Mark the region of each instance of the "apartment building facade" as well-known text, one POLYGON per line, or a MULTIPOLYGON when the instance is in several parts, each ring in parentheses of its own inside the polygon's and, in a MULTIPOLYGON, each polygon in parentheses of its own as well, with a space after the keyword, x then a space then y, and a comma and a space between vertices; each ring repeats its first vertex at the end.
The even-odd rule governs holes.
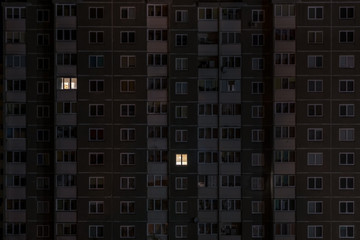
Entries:
POLYGON ((357 149, 355 108, 357 104, 355 84, 358 74, 356 68, 356 4, 352 2, 307 1, 195 1, 191 0, 75 1, 8 1, 2 4, 4 28, 4 208, 3 239, 212 239, 349 239, 357 237, 359 227, 355 217, 357 166, 355 159, 357 149))

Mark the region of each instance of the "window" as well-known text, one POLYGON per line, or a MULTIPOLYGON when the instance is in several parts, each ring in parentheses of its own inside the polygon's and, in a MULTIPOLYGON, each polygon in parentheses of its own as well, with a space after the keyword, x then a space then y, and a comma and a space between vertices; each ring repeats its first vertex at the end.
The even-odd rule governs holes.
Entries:
POLYGON ((310 92, 323 92, 323 80, 308 80, 307 85, 307 91, 310 92))
POLYGON ((73 114, 77 112, 77 103, 75 102, 57 102, 57 113, 60 114, 73 114))
POLYGON ((89 141, 104 141, 104 129, 102 128, 89 128, 89 141))
POLYGON ((186 34, 176 34, 175 37, 175 46, 186 46, 188 41, 188 35, 186 34))
MULTIPOLYGON (((50 93, 50 86, 49 82, 38 81, 37 84, 37 94, 40 95, 45 95, 50 93)), ((64 84, 63 87, 65 86, 64 84)), ((76 85, 75 86, 76 88, 76 85)))
POLYGON ((120 189, 125 190, 134 190, 136 186, 135 183, 135 179, 136 181, 135 177, 120 177, 120 189))
POLYGON ((148 66, 166 66, 167 64, 167 54, 159 54, 151 53, 153 54, 148 54, 148 63, 147 61, 148 66))
POLYGON ((165 175, 148 175, 147 180, 147 186, 150 187, 164 187, 168 186, 168 177, 165 175))
POLYGON ((89 80, 89 92, 103 92, 104 90, 104 80, 89 80))
POLYGON ((322 190, 323 188, 323 178, 321 177, 308 177, 307 180, 307 189, 310 190, 322 190))
POLYGON ((354 238, 354 226, 352 225, 340 225, 339 228, 339 238, 354 238))
POLYGON ((104 212, 104 201, 89 201, 89 214, 103 214, 104 212))
POLYGON ((264 154, 260 153, 251 153, 251 166, 255 167, 258 166, 264 166, 264 154))
POLYGON ((7 128, 7 132, 6 136, 8 139, 19 138, 25 139, 26 137, 26 128, 7 128))
POLYGON ((90 7, 89 10, 89 19, 93 20, 102 19, 104 16, 104 8, 100 7, 90 7))
POLYGON ((252 70, 264 70, 264 58, 252 58, 252 70))
POLYGON ((176 82, 175 85, 175 94, 188 94, 188 83, 186 82, 176 82))
POLYGON ((275 232, 274 234, 277 236, 288 236, 295 235, 295 223, 276 223, 274 224, 275 232))
MULTIPOLYGON (((48 58, 37 58, 37 69, 40 70, 45 70, 49 69, 49 65, 50 59, 48 58)), ((58 65, 60 65, 59 63, 58 65)))
POLYGON ((57 33, 56 36, 57 41, 75 41, 76 39, 76 30, 66 29, 60 29, 55 33, 57 33))
POLYGON ((135 153, 120 153, 120 165, 135 165, 135 153))
POLYGON ((167 138, 168 134, 168 127, 166 126, 148 126, 148 138, 167 138))
POLYGON ((340 152, 339 155, 339 165, 354 165, 355 163, 355 153, 353 152, 340 152))
POLYGON ((26 161, 26 152, 24 151, 8 151, 7 153, 6 151, 6 156, 7 162, 12 163, 25 163, 26 161))
POLYGON ((240 211, 241 209, 241 200, 239 199, 224 199, 226 200, 221 200, 221 210, 224 211, 240 211))
POLYGON ((168 233, 168 224, 152 223, 151 224, 147 224, 148 234, 149 235, 167 235, 168 233))
POLYGON ((167 112, 167 103, 165 102, 148 102, 148 106, 147 111, 148 114, 166 114, 167 112))
POLYGON ((321 104, 308 104, 307 107, 307 116, 310 117, 322 117, 323 115, 323 105, 321 104))
POLYGON ((175 189, 178 190, 186 190, 188 187, 188 178, 186 177, 176 177, 175 180, 175 189))
POLYGON ((310 214, 322 214, 323 212, 323 202, 321 201, 308 201, 307 204, 307 213, 310 214))
POLYGON ((200 151, 202 152, 198 152, 198 163, 201 164, 206 164, 217 163, 218 161, 218 152, 212 152, 208 151, 204 152, 200 151))
POLYGON ((264 44, 264 35, 262 34, 252 34, 252 46, 263 46, 264 44))
POLYGON ((214 20, 218 18, 218 9, 216 8, 198 8, 198 19, 201 20, 214 20))
POLYGON ((120 225, 120 238, 135 238, 135 226, 133 225, 120 225))
POLYGON ((76 211, 77 209, 77 200, 75 199, 56 199, 56 211, 76 211))
POLYGON ((322 44, 323 42, 323 31, 308 31, 308 43, 311 44, 322 44))
POLYGON ((121 104, 120 107, 120 116, 123 117, 135 117, 136 113, 135 115, 135 104, 121 104))
MULTIPOLYGON (((147 207, 148 211, 164 211, 168 210, 168 200, 166 199, 148 199, 148 202, 147 207)), ((175 202, 175 206, 177 206, 176 204, 175 202)))
POLYGON ((221 187, 240 187, 241 185, 241 176, 237 175, 222 175, 221 178, 221 187))
POLYGON ((57 175, 56 177, 57 187, 67 187, 76 186, 75 176, 73 175, 57 175))
POLYGON ((308 58, 308 68, 322 68, 323 66, 323 56, 317 55, 309 55, 308 58))
POLYGON ((226 163, 240 163, 240 152, 234 152, 222 151, 221 154, 221 162, 226 163))
POLYGON ((26 67, 26 56, 22 55, 7 55, 6 58, 6 67, 13 68, 19 68, 26 67))
POLYGON ((198 234, 201 235, 213 235, 218 234, 218 224, 216 223, 199 223, 198 226, 198 234))
POLYGON ((63 163, 68 162, 76 162, 76 151, 57 151, 56 154, 56 160, 58 163, 63 162, 63 163))
POLYGON ((103 165, 104 163, 104 153, 102 152, 89 152, 89 165, 103 165))
POLYGON ((354 141, 355 139, 355 129, 353 128, 339 128, 339 141, 354 141))
POLYGON ((175 106, 175 118, 179 119, 182 118, 187 118, 188 116, 188 106, 175 106))
POLYGON ((175 130, 175 142, 187 142, 188 140, 188 130, 175 130))
POLYGON ((340 55, 339 58, 339 68, 354 68, 355 63, 355 59, 354 55, 340 55))
POLYGON ((89 31, 89 43, 92 44, 100 44, 104 42, 104 31, 89 31))
POLYGON ((189 22, 188 21, 188 11, 186 10, 176 10, 175 13, 175 21, 181 23, 189 22))
POLYGON ((252 92, 250 93, 255 94, 263 94, 264 92, 264 83, 262 82, 252 82, 252 92))
POLYGON ((216 199, 198 199, 198 210, 201 211, 213 211, 218 209, 218 200, 216 199))
POLYGON ((26 17, 26 8, 24 7, 6 7, 5 9, 6 15, 6 19, 14 20, 18 20, 25 19, 26 17))
POLYGON ((188 159, 187 154, 176 154, 176 165, 179 166, 187 166, 188 164, 188 159))
POLYGON ((77 54, 63 53, 59 54, 57 54, 57 65, 76 65, 77 63, 77 54))
POLYGON ((291 113, 295 113, 295 103, 287 102, 276 102, 275 105, 275 109, 277 114, 291 113))
POLYGON ((135 31, 121 31, 120 34, 120 42, 123 43, 135 43, 135 31))
POLYGON ((231 68, 240 68, 241 66, 241 57, 239 56, 223 56, 222 59, 222 67, 231 68))
POLYGON ((221 137, 222 139, 226 139, 231 140, 229 139, 239 140, 241 137, 241 128, 235 127, 224 127, 222 128, 221 129, 221 137))
POLYGON ((198 107, 198 115, 201 116, 213 116, 218 115, 218 104, 199 104, 198 107))
POLYGON ((263 214, 265 210, 264 207, 265 207, 264 202, 265 201, 251 201, 251 210, 252 214, 263 214))
POLYGON ((136 90, 136 81, 134 80, 121 80, 120 83, 120 92, 135 92, 136 90))
POLYGON ((134 214, 135 212, 135 201, 120 201, 120 214, 134 214))
POLYGON ((6 91, 11 91, 15 92, 20 91, 26 91, 26 80, 7 80, 6 83, 6 91))
POLYGON ((168 7, 167 5, 155 4, 148 4, 148 12, 147 16, 152 17, 166 17, 168 14, 168 7))
POLYGON ((354 88, 355 88, 354 84, 354 80, 339 80, 339 92, 354 92, 354 88))
POLYGON ((295 187, 295 176, 293 175, 275 175, 274 178, 275 187, 295 187))
POLYGON ((75 126, 58 126, 57 129, 57 138, 77 138, 77 127, 75 126))
POLYGON ((121 55, 120 58, 120 68, 135 68, 136 66, 136 56, 132 55, 121 55))
POLYGON ((6 223, 6 235, 21 235, 26 234, 26 223, 6 223))
POLYGON ((37 201, 37 213, 39 213, 44 214, 49 213, 49 201, 37 201))
POLYGON ((339 201, 339 214, 354 214, 354 201, 339 201))
POLYGON ((277 211, 295 211, 295 199, 274 199, 274 210, 277 211))
POLYGON ((104 236, 104 226, 102 225, 89 225, 89 238, 103 238, 104 236))
POLYGON ((307 137, 308 141, 323 141, 323 128, 308 128, 307 131, 307 137))
POLYGON ((89 55, 89 68, 104 68, 104 55, 89 55))
POLYGON ((89 116, 91 117, 95 117, 104 116, 104 105, 102 104, 89 104, 89 116))
POLYGON ((76 16, 76 5, 74 4, 57 4, 56 7, 56 16, 64 17, 65 16, 76 16))
POLYGON ((50 140, 50 130, 48 129, 37 129, 37 142, 49 142, 50 140))
POLYGON ((289 138, 294 138, 295 136, 295 127, 289 126, 276 126, 275 129, 275 138, 280 138, 284 139, 289 138))
POLYGON ((72 90, 77 89, 77 78, 71 77, 60 77, 58 78, 57 79, 58 84, 57 89, 60 90, 72 90))
POLYGON ((37 45, 41 46, 45 46, 49 45, 49 34, 37 34, 37 45))
POLYGON ((153 78, 148 78, 148 82, 147 80, 148 85, 148 87, 147 85, 148 90, 162 90, 167 89, 167 79, 162 77, 151 77, 153 78))
POLYGON ((308 152, 307 155, 307 165, 312 166, 319 166, 323 165, 323 153, 321 152, 308 152))
POLYGON ((167 38, 168 34, 167 30, 155 29, 151 29, 149 30, 148 31, 147 40, 150 41, 167 41, 167 38))
POLYGON ((251 190, 264 190, 264 178, 262 177, 251 177, 251 190))
POLYGON ((136 17, 136 11, 135 7, 120 7, 120 19, 135 19, 136 17))
POLYGON ((323 226, 321 225, 308 225, 307 228, 307 237, 310 238, 323 238, 323 226))
POLYGON ((49 118, 50 114, 50 109, 48 105, 38 105, 37 108, 37 118, 49 118))
POLYGON ((57 223, 56 226, 56 235, 59 236, 76 235, 77 233, 77 227, 76 223, 57 223))
POLYGON ((188 226, 186 225, 175 225, 175 238, 187 238, 188 236, 188 226))
POLYGON ((42 238, 49 237, 50 231, 50 226, 48 225, 37 225, 36 227, 37 237, 42 238))
POLYGON ((43 9, 38 9, 37 12, 37 21, 38 23, 45 22, 49 22, 49 10, 43 9))
POLYGON ((135 141, 136 139, 136 132, 135 128, 121 128, 120 131, 120 141, 135 141))
POLYGON ((184 71, 184 70, 188 70, 188 58, 175 58, 175 70, 184 71))
POLYGON ((215 79, 199 79, 199 83, 198 81, 199 87, 198 85, 200 93, 201 92, 218 91, 218 81, 215 79))
POLYGON ((186 214, 188 211, 188 201, 175 201, 175 213, 178 214, 186 214))
MULTIPOLYGON (((240 44, 240 32, 222 32, 221 35, 221 44, 240 44)), ((260 35, 252 35, 253 37, 253 44, 254 42, 256 43, 260 46, 261 43, 263 43, 263 35, 259 34, 260 35), (257 37, 254 37, 255 36, 257 37)), ((205 39, 202 41, 212 41, 209 39, 205 39)), ((200 43, 202 43, 201 40, 200 43)))
POLYGON ((50 181, 48 177, 37 177, 36 180, 36 189, 39 190, 48 190, 50 186, 50 181))
POLYGON ((264 226, 262 225, 252 225, 252 237, 255 238, 263 238, 264 236, 264 226))
POLYGON ((286 65, 291 64, 295 64, 295 54, 285 53, 281 53, 283 54, 275 54, 275 64, 282 64, 286 65))
POLYGON ((11 44, 16 44, 25 43, 25 32, 6 32, 6 43, 11 44))
POLYGON ((240 20, 241 16, 241 10, 238 8, 222 8, 221 11, 222 20, 240 20))
POLYGON ((263 10, 252 10, 252 22, 255 23, 261 23, 265 21, 265 11, 263 10))
POLYGON ((275 40, 280 40, 284 41, 295 40, 295 29, 275 29, 275 40))
POLYGON ((25 115, 26 113, 26 104, 24 103, 10 103, 6 104, 6 110, 7 108, 6 114, 9 115, 25 115))
POLYGON ((293 4, 276 4, 274 8, 275 8, 275 15, 276 17, 280 17, 295 16, 295 5, 293 4))
POLYGON ((104 177, 89 177, 89 189, 92 190, 100 190, 104 189, 104 177))
POLYGON ((354 188, 354 178, 352 177, 339 177, 339 189, 342 190, 353 190, 354 188))
POLYGON ((255 129, 251 130, 252 140, 250 141, 255 142, 264 142, 264 130, 262 129, 255 129))
POLYGON ((339 7, 339 19, 353 19, 355 14, 355 12, 354 7, 339 7))
POLYGON ((339 42, 342 43, 353 43, 354 41, 354 31, 346 30, 341 30, 343 31, 339 31, 339 42))
POLYGON ((354 117, 354 114, 355 108, 354 104, 339 104, 339 116, 342 117, 354 117))
POLYGON ((26 210, 26 199, 7 199, 6 202, 6 210, 10 210, 19 211, 26 210))
POLYGON ((319 20, 323 19, 323 7, 313 6, 315 7, 308 7, 308 20, 319 20))
POLYGON ((26 186, 26 177, 22 175, 7 175, 7 177, 6 182, 8 187, 22 187, 26 186))

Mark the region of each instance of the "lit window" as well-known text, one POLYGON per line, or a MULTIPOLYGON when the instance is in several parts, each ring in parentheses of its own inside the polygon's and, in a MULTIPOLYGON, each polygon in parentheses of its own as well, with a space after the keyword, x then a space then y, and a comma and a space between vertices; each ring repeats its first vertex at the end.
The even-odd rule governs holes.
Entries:
POLYGON ((180 166, 184 166, 188 165, 188 163, 187 154, 176 154, 176 165, 180 166))

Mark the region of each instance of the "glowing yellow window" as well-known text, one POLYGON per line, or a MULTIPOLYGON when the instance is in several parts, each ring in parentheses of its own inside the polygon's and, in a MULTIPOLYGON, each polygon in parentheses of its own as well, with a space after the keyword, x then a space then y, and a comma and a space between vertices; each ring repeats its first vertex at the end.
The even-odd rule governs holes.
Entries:
POLYGON ((181 166, 186 166, 188 164, 187 155, 188 154, 176 154, 176 165, 181 166))

